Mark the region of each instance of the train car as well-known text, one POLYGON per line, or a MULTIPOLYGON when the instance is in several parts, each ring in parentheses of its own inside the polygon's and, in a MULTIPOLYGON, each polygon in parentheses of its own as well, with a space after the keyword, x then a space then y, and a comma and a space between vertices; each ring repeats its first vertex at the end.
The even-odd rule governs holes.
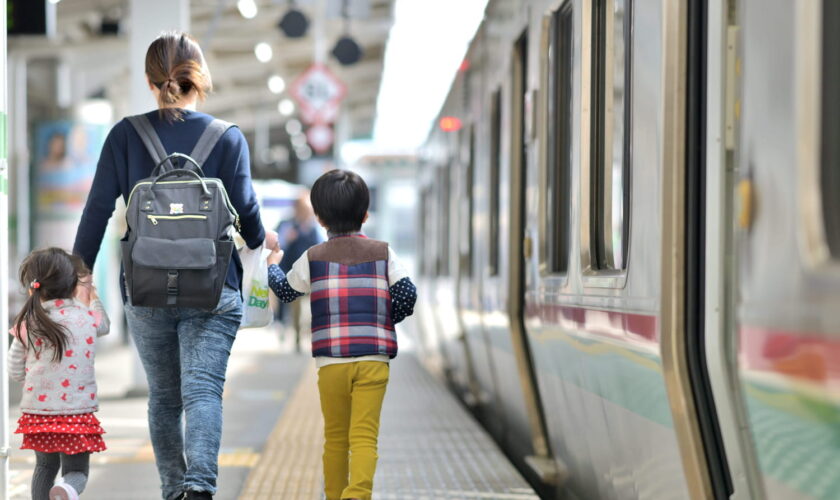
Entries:
POLYGON ((840 498, 840 183, 836 54, 840 54, 840 7, 829 1, 739 0, 492 0, 425 146, 419 184, 421 207, 420 317, 424 357, 448 382, 545 498, 677 499, 840 498))

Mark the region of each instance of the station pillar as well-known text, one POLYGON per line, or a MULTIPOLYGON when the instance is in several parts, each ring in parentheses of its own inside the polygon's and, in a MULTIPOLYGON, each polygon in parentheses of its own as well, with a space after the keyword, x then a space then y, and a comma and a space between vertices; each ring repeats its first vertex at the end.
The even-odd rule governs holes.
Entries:
MULTIPOLYGON (((7 152, 7 116, 7 5, 4 1, 0 7, 0 327, 4 333, 9 322, 9 284, 11 280, 9 246, 9 209, 8 202, 9 182, 7 152)), ((0 500, 9 499, 8 492, 10 439, 9 432, 9 387, 6 363, 8 344, 5 340, 0 345, 0 500)))

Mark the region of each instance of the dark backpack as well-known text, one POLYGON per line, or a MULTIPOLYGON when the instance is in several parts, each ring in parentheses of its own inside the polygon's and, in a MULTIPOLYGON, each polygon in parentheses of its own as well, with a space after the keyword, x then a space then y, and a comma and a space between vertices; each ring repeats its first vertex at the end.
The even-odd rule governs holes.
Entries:
POLYGON ((217 306, 224 284, 234 245, 231 235, 233 225, 238 225, 238 216, 220 179, 204 177, 201 167, 222 135, 233 125, 216 119, 209 124, 189 156, 179 153, 167 154, 148 119, 143 115, 127 117, 137 131, 156 166, 151 176, 136 183, 130 193, 126 209, 127 235, 121 242, 127 291, 132 305, 148 307, 187 307, 211 309, 217 306))

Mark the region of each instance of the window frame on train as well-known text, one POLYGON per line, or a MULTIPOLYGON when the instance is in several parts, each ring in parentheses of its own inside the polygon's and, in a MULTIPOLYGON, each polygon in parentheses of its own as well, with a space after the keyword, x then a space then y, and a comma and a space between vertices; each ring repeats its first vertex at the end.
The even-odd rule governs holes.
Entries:
POLYGON ((840 77, 840 69, 836 63, 836 55, 840 47, 840 33, 833 24, 840 16, 840 6, 835 2, 825 0, 822 5, 821 54, 821 76, 820 81, 822 98, 820 124, 821 133, 819 185, 821 204, 822 227, 825 249, 825 260, 831 260, 835 265, 840 264, 840 197, 840 145, 837 140, 840 127, 837 117, 840 112, 840 94, 837 90, 837 82, 840 77))
POLYGON ((461 269, 462 276, 469 277, 473 277, 474 273, 474 263, 475 257, 474 244, 475 224, 474 220, 475 216, 475 210, 476 150, 475 125, 470 124, 464 128, 465 142, 464 161, 465 165, 464 173, 465 181, 465 212, 466 234, 465 239, 461 240, 459 253, 462 264, 461 269))
POLYGON ((632 51, 633 0, 592 0, 589 19, 583 19, 588 26, 589 39, 584 35, 590 58, 582 91, 589 94, 589 128, 588 167, 584 175, 583 230, 582 254, 584 274, 593 278, 587 282, 589 286, 623 287, 626 279, 630 248, 632 165, 632 51), (623 16, 618 26, 616 22, 616 7, 623 4, 623 16), (620 88, 622 102, 615 106, 615 88, 620 88), (621 59, 617 61, 616 53, 621 54, 621 59))
POLYGON ((543 186, 541 214, 543 233, 541 245, 540 267, 543 275, 567 275, 569 269, 571 232, 571 186, 574 104, 573 99, 574 61, 574 8, 572 0, 567 0, 544 17, 542 52, 544 59, 542 81, 545 90, 543 108, 546 112, 543 121, 546 147, 543 152, 542 171, 543 186))
POLYGON ((500 239, 501 219, 501 180, 502 148, 501 144, 503 131, 502 110, 502 88, 498 87, 492 94, 490 105, 490 159, 489 164, 490 168, 489 183, 490 188, 489 197, 489 230, 488 275, 493 276, 499 276, 500 266, 501 243, 500 239))
POLYGON ((448 159, 442 169, 442 173, 441 177, 443 182, 439 183, 438 200, 438 209, 439 211, 437 219, 439 233, 438 250, 436 273, 437 277, 446 277, 451 275, 451 268, 450 264, 451 256, 451 185, 452 159, 448 159))
MULTIPOLYGON (((800 211, 800 233, 803 263, 811 273, 822 275, 828 272, 836 276, 840 271, 840 217, 835 215, 840 205, 835 193, 840 189, 840 176, 837 172, 837 164, 840 160, 840 148, 834 139, 840 128, 833 119, 840 108, 840 94, 835 90, 838 68, 830 63, 840 44, 840 35, 836 30, 826 29, 840 13, 840 8, 830 1, 803 4, 797 13, 803 18, 802 25, 819 26, 806 32, 797 45, 797 57, 800 61, 796 76, 796 106, 800 120, 797 155, 798 175, 801 184, 800 211)), ((741 228, 749 232, 753 216, 754 194, 752 189, 739 191, 741 206, 741 228)), ((751 177, 743 179, 748 187, 751 183, 751 177)))

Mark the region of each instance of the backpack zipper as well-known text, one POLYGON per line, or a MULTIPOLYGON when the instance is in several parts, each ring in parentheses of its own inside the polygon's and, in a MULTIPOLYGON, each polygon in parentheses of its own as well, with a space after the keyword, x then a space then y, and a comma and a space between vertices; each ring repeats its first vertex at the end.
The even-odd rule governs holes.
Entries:
MULTIPOLYGON (((240 220, 238 213, 230 200, 227 192, 220 180, 216 179, 204 179, 205 183, 210 182, 217 184, 224 197, 228 209, 234 216, 234 225, 238 232, 241 232, 240 220)), ((141 185, 151 185, 152 181, 146 181, 142 182, 139 182, 133 187, 131 192, 130 192, 126 206, 130 206, 131 199, 136 189, 141 185)), ((201 182, 197 180, 184 180, 180 181, 161 181, 156 184, 175 184, 180 183, 197 184, 201 182)))
POLYGON ((187 219, 204 220, 208 219, 206 215, 187 214, 181 215, 161 215, 147 214, 147 218, 150 220, 153 225, 158 225, 158 219, 169 220, 182 220, 187 219))

